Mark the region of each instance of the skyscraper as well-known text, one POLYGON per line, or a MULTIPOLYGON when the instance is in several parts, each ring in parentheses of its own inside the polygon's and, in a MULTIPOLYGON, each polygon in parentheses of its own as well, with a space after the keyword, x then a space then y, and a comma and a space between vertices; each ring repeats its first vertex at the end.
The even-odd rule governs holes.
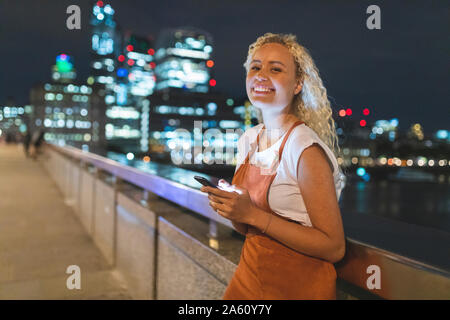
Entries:
POLYGON ((117 29, 117 24, 114 18, 115 11, 110 5, 103 1, 97 1, 93 3, 90 22, 91 26, 91 42, 90 46, 91 50, 91 75, 88 77, 87 82, 95 93, 95 101, 91 104, 92 110, 103 120, 101 129, 104 134, 108 124, 105 115, 110 112, 116 101, 115 89, 116 85, 116 62, 115 58, 120 46, 120 38, 117 29))
POLYGON ((121 43, 121 47, 116 58, 117 72, 116 70, 115 98, 115 103, 107 112, 108 121, 106 133, 109 144, 115 151, 130 152, 144 152, 148 151, 148 125, 150 105, 149 97, 153 92, 155 84, 155 79, 153 70, 155 65, 153 59, 154 51, 151 37, 142 37, 129 33, 124 33, 121 43))
POLYGON ((9 139, 13 139, 19 136, 19 133, 24 133, 29 130, 30 120, 33 114, 33 107, 29 105, 24 106, 20 106, 16 104, 12 97, 9 97, 5 105, 0 105, 0 141, 4 139, 8 141, 9 139))
POLYGON ((163 30, 158 37, 155 58, 156 88, 155 93, 151 96, 150 121, 149 129, 150 149, 153 156, 165 156, 176 164, 187 164, 202 165, 203 163, 220 162, 232 164, 235 159, 235 153, 236 143, 240 134, 238 130, 244 125, 240 115, 233 112, 234 103, 218 92, 211 90, 216 84, 213 75, 214 60, 212 56, 213 48, 213 39, 209 33, 192 27, 163 30), (209 149, 203 153, 203 147, 209 149), (224 133, 228 129, 233 132, 224 133))
POLYGON ((208 32, 191 27, 184 27, 186 28, 170 29, 163 30, 158 37, 157 44, 157 50, 155 55, 156 61, 156 90, 159 91, 168 88, 178 88, 185 91, 206 93, 210 91, 210 87, 215 87, 215 81, 212 77, 212 68, 215 62, 211 59, 213 48, 213 41, 212 37, 208 32))
POLYGON ((88 80, 88 84, 104 89, 105 101, 108 105, 114 103, 114 95, 112 94, 114 89, 115 56, 118 46, 118 36, 116 30, 116 23, 114 20, 114 9, 108 4, 106 4, 102 1, 97 1, 93 6, 93 10, 91 16, 91 24, 92 28, 91 37, 91 51, 92 55, 91 68, 91 76, 88 80))
POLYGON ((31 90, 30 95, 30 101, 34 109, 33 117, 30 122, 31 131, 39 130, 45 132, 44 140, 62 145, 68 144, 76 147, 101 153, 104 151, 104 110, 97 107, 101 103, 100 99, 91 86, 84 84, 80 84, 76 82, 76 74, 72 57, 64 53, 57 56, 55 65, 52 66, 52 81, 48 83, 35 85, 31 90))

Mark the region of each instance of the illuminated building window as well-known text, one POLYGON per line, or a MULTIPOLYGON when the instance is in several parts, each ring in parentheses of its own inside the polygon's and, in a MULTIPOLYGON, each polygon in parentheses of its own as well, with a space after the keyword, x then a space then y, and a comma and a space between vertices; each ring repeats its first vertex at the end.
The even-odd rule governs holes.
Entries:
POLYGON ((112 108, 106 111, 106 115, 110 118, 115 119, 119 118, 120 119, 139 119, 140 115, 140 114, 135 108, 129 107, 112 107, 112 108))
MULTIPOLYGON (((92 48, 97 54, 101 55, 105 55, 109 54, 113 52, 113 48, 114 42, 111 35, 106 32, 104 32, 100 35, 95 33, 92 37, 92 48)), ((100 13, 97 17, 97 19, 100 15, 104 16, 100 13)))
POLYGON ((104 12, 109 15, 113 15, 115 11, 112 8, 109 4, 104 7, 104 12))
POLYGON ((206 45, 203 50, 204 50, 204 52, 209 54, 210 53, 213 51, 211 46, 210 45, 206 45))
POLYGON ((114 96, 110 95, 108 95, 105 97, 105 101, 107 104, 111 104, 115 102, 115 100, 114 96))
POLYGON ((208 115, 214 115, 217 109, 217 104, 212 102, 210 103, 208 103, 207 106, 208 111, 208 115))
POLYGON ((89 88, 86 86, 82 85, 80 88, 80 92, 84 94, 90 93, 89 92, 89 88))
POLYGON ((52 93, 48 93, 44 96, 45 98, 44 99, 48 101, 51 101, 55 99, 55 95, 52 93))

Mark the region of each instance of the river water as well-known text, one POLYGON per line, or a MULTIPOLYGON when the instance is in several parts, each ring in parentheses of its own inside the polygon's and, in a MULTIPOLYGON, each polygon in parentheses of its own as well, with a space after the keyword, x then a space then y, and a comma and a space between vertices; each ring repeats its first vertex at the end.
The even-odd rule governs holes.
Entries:
POLYGON ((390 181, 382 180, 384 181, 362 182, 349 182, 342 192, 339 203, 342 212, 350 213, 360 215, 375 215, 416 225, 438 229, 450 233, 450 185, 447 183, 443 184, 426 182, 406 182, 390 181))

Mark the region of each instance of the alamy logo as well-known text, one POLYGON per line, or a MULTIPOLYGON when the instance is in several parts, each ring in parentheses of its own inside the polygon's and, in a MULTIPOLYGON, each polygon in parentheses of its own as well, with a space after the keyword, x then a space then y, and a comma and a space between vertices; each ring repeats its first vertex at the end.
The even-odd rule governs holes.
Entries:
POLYGON ((76 29, 80 30, 81 28, 81 11, 79 6, 75 5, 69 5, 71 6, 67 7, 66 13, 71 15, 67 18, 66 23, 66 25, 69 30, 73 30, 76 29))
POLYGON ((371 274, 371 276, 367 279, 366 284, 368 289, 370 290, 377 289, 381 289, 381 274, 380 267, 376 265, 371 265, 367 268, 366 272, 367 274, 371 274))
POLYGON ((366 13, 368 14, 372 14, 367 18, 366 23, 366 25, 369 30, 377 29, 381 29, 381 10, 379 6, 375 5, 371 5, 367 8, 366 13))
POLYGON ((71 290, 76 289, 81 289, 81 271, 79 266, 75 265, 71 265, 67 267, 66 272, 68 274, 72 274, 67 278, 66 283, 67 289, 71 290))

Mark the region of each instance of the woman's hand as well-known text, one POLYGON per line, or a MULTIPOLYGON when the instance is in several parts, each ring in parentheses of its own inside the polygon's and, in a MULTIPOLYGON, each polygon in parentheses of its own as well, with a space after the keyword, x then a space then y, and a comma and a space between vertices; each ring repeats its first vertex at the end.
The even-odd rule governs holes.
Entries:
POLYGON ((255 207, 252 202, 249 194, 247 190, 243 188, 233 187, 237 190, 231 192, 222 190, 215 188, 203 186, 200 190, 208 193, 208 197, 210 201, 210 206, 219 214, 225 218, 241 223, 250 224, 252 223, 254 217, 255 207))

